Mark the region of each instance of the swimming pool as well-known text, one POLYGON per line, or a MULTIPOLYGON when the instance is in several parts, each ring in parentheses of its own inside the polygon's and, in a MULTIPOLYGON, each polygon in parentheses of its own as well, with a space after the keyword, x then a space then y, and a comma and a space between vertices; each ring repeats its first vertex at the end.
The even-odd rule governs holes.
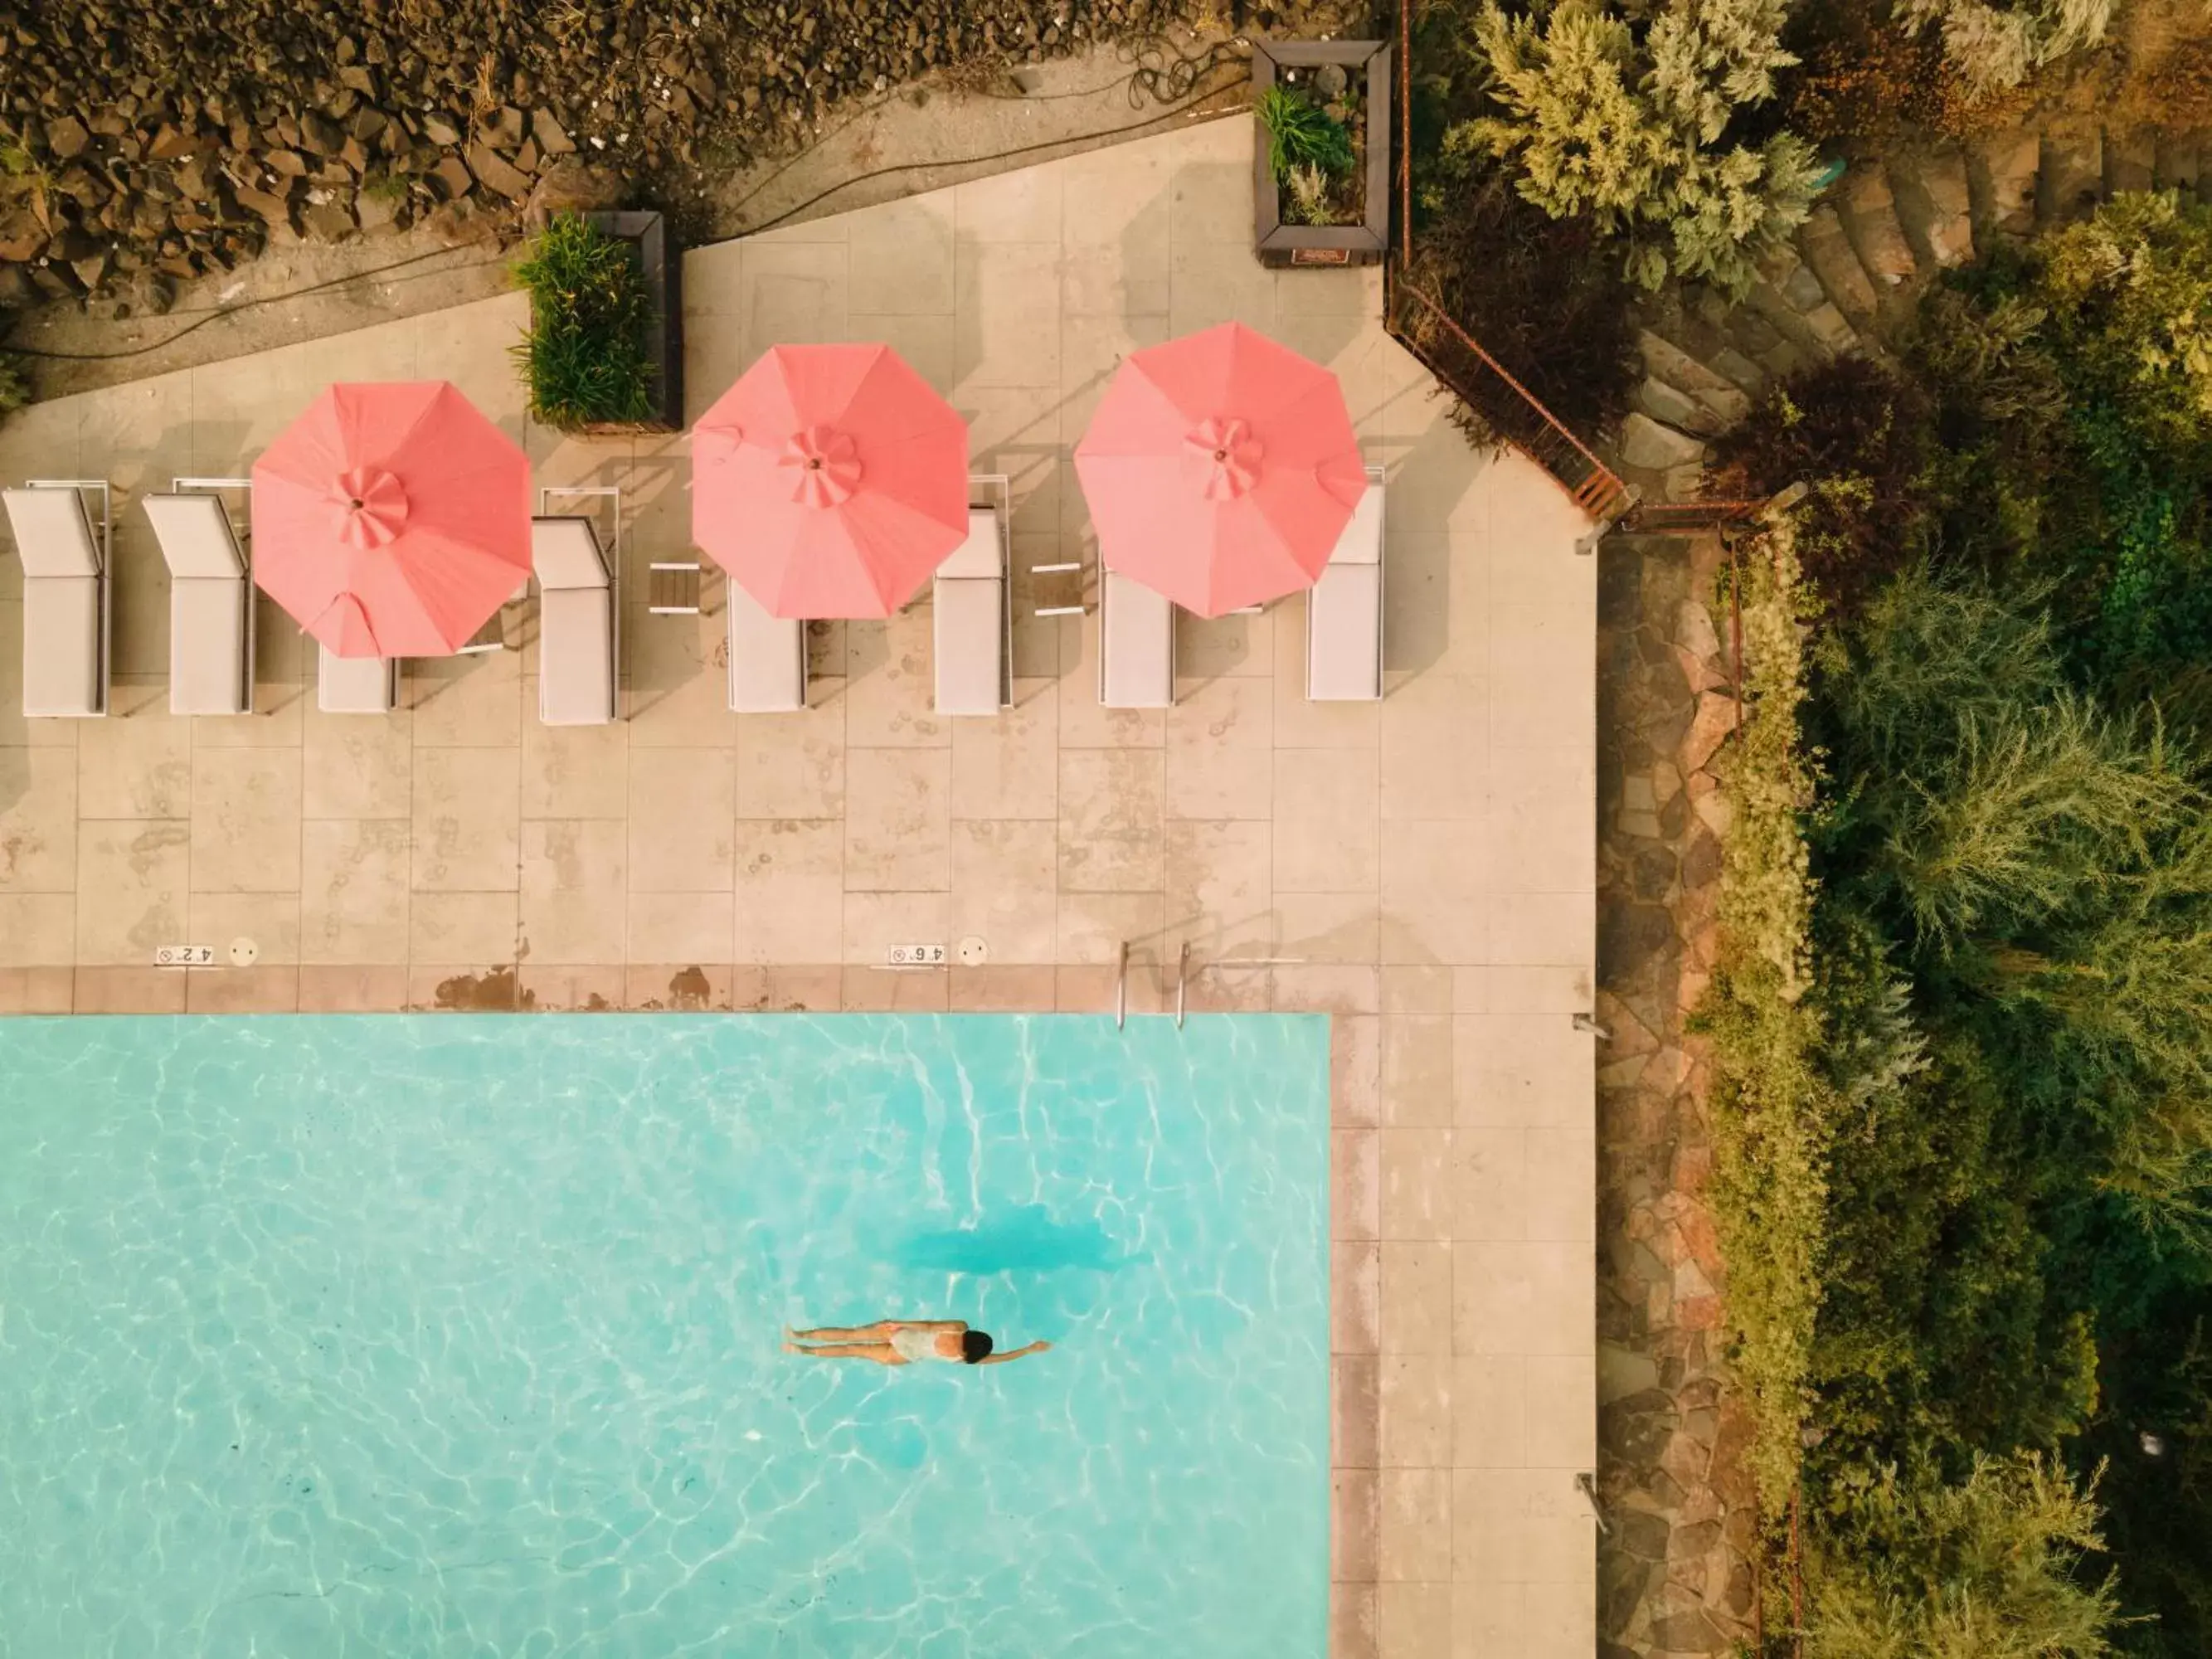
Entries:
POLYGON ((30 1656, 1274 1656, 1319 1659, 1327 1648, 1327 1022, 1285 1016, 1113 1022, 1084 1018, 538 1016, 0 1020, 0 1654, 30 1656), (781 1352, 781 1328, 886 1316, 966 1318, 1009 1347, 1042 1337, 1051 1352, 988 1368, 813 1361, 781 1352))

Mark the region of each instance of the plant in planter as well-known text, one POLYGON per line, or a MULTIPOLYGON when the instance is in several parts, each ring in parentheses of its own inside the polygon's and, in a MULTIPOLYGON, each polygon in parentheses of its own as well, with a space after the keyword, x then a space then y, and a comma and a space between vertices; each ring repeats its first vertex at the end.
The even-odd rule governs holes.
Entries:
POLYGON ((650 344, 656 317, 637 247, 627 239, 608 234, 575 214, 551 218, 514 270, 532 298, 529 332, 514 349, 526 384, 531 417, 567 432, 644 424, 656 416, 655 365, 650 344))
POLYGON ((1378 41, 1260 41, 1255 43, 1255 112, 1265 141, 1255 158, 1255 229, 1260 256, 1268 264, 1341 264, 1377 259, 1388 246, 1389 52, 1378 41))

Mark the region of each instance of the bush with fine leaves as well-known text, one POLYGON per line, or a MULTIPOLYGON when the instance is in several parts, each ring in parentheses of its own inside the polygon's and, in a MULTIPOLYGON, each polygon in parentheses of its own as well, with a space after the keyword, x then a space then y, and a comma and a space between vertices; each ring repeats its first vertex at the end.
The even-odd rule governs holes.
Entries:
POLYGON ((1728 137, 1737 112, 1773 96, 1776 73, 1796 61, 1779 45, 1785 0, 1672 0, 1632 14, 1596 0, 1566 0, 1532 14, 1512 15, 1491 0, 1475 17, 1470 46, 1488 73, 1491 110, 1446 134, 1446 150, 1481 151, 1511 166, 1523 195, 1556 216, 1585 216, 1626 246, 1625 269, 1639 285, 1656 289, 1670 274, 1702 279, 1739 295, 1751 285, 1758 257, 1805 219, 1820 169, 1808 145, 1786 131, 1758 142, 1728 137))

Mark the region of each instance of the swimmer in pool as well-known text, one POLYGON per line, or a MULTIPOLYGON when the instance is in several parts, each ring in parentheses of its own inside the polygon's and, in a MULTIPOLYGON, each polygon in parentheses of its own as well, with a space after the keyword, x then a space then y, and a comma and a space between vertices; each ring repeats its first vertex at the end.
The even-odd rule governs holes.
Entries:
POLYGON ((868 1326, 787 1331, 786 1351, 819 1358, 864 1359, 889 1366, 929 1361, 975 1365, 1002 1363, 1047 1350, 1051 1344, 1039 1340, 1012 1352, 994 1352, 993 1338, 960 1321, 917 1321, 884 1320, 868 1326))

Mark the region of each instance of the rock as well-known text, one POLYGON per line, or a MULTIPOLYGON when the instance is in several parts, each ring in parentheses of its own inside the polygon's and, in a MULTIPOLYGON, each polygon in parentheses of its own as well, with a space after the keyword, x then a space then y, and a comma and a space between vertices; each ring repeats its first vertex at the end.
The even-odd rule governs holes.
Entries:
POLYGON ((480 125, 479 133, 480 138, 501 149, 511 151, 520 146, 525 136, 525 118, 521 112, 511 106, 504 106, 480 125))
POLYGON ((539 150, 548 158, 574 153, 575 146, 552 112, 543 107, 532 112, 531 118, 532 132, 539 150))
POLYGON ((302 228, 305 234, 313 240, 325 242, 337 242, 356 234, 357 225, 351 208, 342 201, 332 200, 309 207, 302 216, 302 228))
POLYGON ((1720 643, 1711 614, 1706 606, 1695 599, 1685 599, 1676 607, 1673 636, 1674 642, 1701 658, 1711 658, 1719 653, 1720 643))
POLYGON ((349 64, 341 66, 337 71, 340 82, 363 97, 374 97, 377 92, 374 72, 365 65, 349 64))
POLYGON ((110 270, 111 256, 103 251, 70 263, 70 269, 79 283, 88 292, 97 290, 106 280, 110 270))
POLYGON ((479 182, 510 200, 520 202, 528 196, 532 188, 532 179, 486 144, 472 144, 467 152, 469 167, 479 182))
POLYGON ((47 147, 53 155, 64 161, 70 160, 82 154, 88 144, 90 135, 85 125, 75 117, 64 115, 46 122, 46 131, 47 147))
POLYGON ((331 156, 337 153, 348 136, 337 123, 317 112, 311 111, 304 113, 300 120, 302 143, 307 149, 319 156, 331 156))
POLYGON ((38 258, 46 249, 50 239, 46 228, 27 207, 18 207, 0 221, 0 260, 27 264, 38 258))
POLYGON ((355 110, 348 123, 348 131, 351 137, 364 144, 375 141, 389 125, 386 118, 379 109, 365 105, 355 110))
POLYGON ((234 193, 240 207, 256 215, 270 228, 290 228, 292 223, 290 205, 288 198, 240 185, 234 193))
POLYGON ((1656 471, 1702 460, 1706 449, 1697 439, 1656 422, 1642 413, 1630 413, 1622 427, 1622 459, 1630 466, 1656 471))
POLYGON ((573 155, 554 162, 542 173, 524 208, 524 223, 532 229, 540 228, 556 213, 602 210, 619 206, 627 191, 622 176, 611 169, 592 167, 573 155))
POLYGON ((515 153, 514 164, 518 171, 526 174, 535 173, 541 166, 541 156, 534 138, 526 139, 520 149, 515 153))
POLYGON ((448 155, 441 159, 429 171, 428 175, 434 189, 444 201, 452 201, 465 196, 475 182, 468 167, 459 156, 448 155))
POLYGON ((360 228, 365 234, 374 234, 398 228, 400 208, 405 199, 404 194, 387 186, 363 189, 356 197, 355 205, 360 228))
POLYGON ((339 152, 338 158, 343 166, 357 178, 368 172, 368 158, 358 140, 348 136, 339 152))
POLYGON ((460 143, 461 133, 454 124, 440 112, 429 112, 422 116, 421 123, 422 136, 431 143, 442 147, 453 147, 460 143))
POLYGON ((197 143, 194 136, 165 122, 159 126, 146 149, 147 157, 158 161, 174 161, 193 154, 197 143))
POLYGON ((1710 691, 1700 694, 1690 730, 1682 738, 1677 755, 1678 764, 1685 775, 1704 769, 1727 736, 1735 729, 1738 711, 1733 697, 1723 692, 1710 691))
POLYGON ((1658 422, 1705 437, 1717 436, 1723 424, 1713 413, 1694 398, 1656 376, 1648 374, 1638 390, 1637 400, 1640 409, 1658 422))
POLYGON ((281 177, 294 178, 304 176, 309 170, 306 158, 292 149, 280 149, 270 152, 262 158, 269 170, 281 177))

